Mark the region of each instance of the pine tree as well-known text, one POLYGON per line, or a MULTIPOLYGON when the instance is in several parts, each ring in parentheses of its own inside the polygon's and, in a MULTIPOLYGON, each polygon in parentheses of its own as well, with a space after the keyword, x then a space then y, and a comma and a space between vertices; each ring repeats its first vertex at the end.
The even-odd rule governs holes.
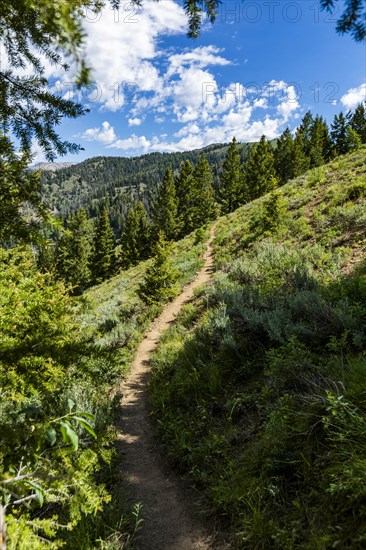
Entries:
POLYGON ((150 249, 149 246, 149 231, 146 211, 142 202, 140 200, 135 206, 129 210, 125 223, 121 239, 121 249, 119 261, 120 265, 125 269, 137 264, 140 261, 148 258, 150 249))
POLYGON ((234 137, 230 145, 225 159, 223 163, 222 171, 220 175, 219 200, 222 206, 223 213, 230 213, 243 203, 243 180, 241 171, 240 158, 237 146, 236 138, 234 137))
POLYGON ((295 176, 298 176, 306 172, 310 167, 310 157, 306 155, 305 149, 306 151, 305 143, 302 131, 300 128, 298 128, 295 135, 294 144, 294 156, 295 172, 295 176))
POLYGON ((247 200, 250 201, 255 199, 261 196, 275 188, 277 184, 277 180, 275 175, 274 160, 272 150, 270 145, 266 140, 265 136, 263 135, 259 143, 254 146, 251 152, 250 157, 245 167, 245 181, 247 200))
POLYGON ((366 106, 365 108, 366 103, 360 103, 356 108, 352 116, 351 121, 351 126, 357 133, 360 137, 363 144, 366 144, 366 106))
POLYGON ((213 177, 211 169, 206 157, 204 154, 202 154, 194 170, 193 177, 193 200, 191 206, 192 212, 190 218, 192 221, 192 230, 202 226, 207 222, 215 218, 216 212, 213 185, 213 177))
POLYGON ((53 274, 55 270, 55 259, 56 261, 55 254, 54 243, 49 240, 43 240, 37 248, 38 255, 37 258, 37 267, 40 272, 44 273, 48 272, 53 274))
POLYGON ((314 123, 314 119, 312 114, 310 110, 305 113, 305 114, 297 130, 297 133, 301 134, 302 143, 303 151, 306 157, 310 158, 311 143, 312 137, 312 130, 314 123))
POLYGON ((56 259, 58 272, 66 281, 72 285, 75 294, 79 294, 85 290, 89 285, 91 281, 91 273, 89 265, 91 254, 91 231, 89 222, 87 218, 85 210, 81 209, 68 220, 67 227, 60 239, 56 249, 56 259))
POLYGON ((138 249, 139 251, 139 260, 145 260, 149 258, 151 254, 151 248, 150 229, 146 210, 142 201, 138 201, 135 207, 135 211, 137 222, 138 249))
POLYGON ((357 132, 350 126, 349 126, 347 130, 347 143, 348 151, 354 151, 362 147, 362 142, 361 138, 357 132))
POLYGON ((177 204, 177 217, 178 221, 177 228, 177 237, 183 237, 191 232, 194 225, 192 217, 193 210, 191 209, 194 202, 194 190, 193 167, 190 161, 185 161, 181 166, 179 176, 175 179, 175 184, 177 204))
MULTIPOLYGON (((363 0, 348 0, 345 2, 338 1, 337 9, 341 3, 340 9, 344 11, 342 11, 338 20, 337 21, 336 29, 339 34, 350 34, 356 42, 363 42, 366 37, 365 4, 363 0)), ((320 5, 321 9, 330 11, 334 9, 336 0, 321 0, 320 5)))
POLYGON ((291 132, 289 128, 286 128, 285 130, 277 141, 276 148, 274 152, 274 164, 277 177, 281 185, 285 184, 289 180, 297 176, 297 159, 295 153, 295 143, 291 132))
POLYGON ((349 115, 344 115, 342 111, 339 115, 335 115, 333 123, 331 126, 331 134, 332 144, 333 150, 335 155, 341 155, 345 154, 349 151, 349 147, 347 139, 347 133, 349 125, 349 115))
POLYGON ((177 293, 176 283, 178 279, 179 275, 178 271, 174 268, 170 260, 171 246, 166 240, 164 234, 160 230, 158 237, 158 241, 155 248, 155 256, 151 265, 146 272, 145 280, 139 285, 138 294, 143 301, 149 305, 157 304, 168 300, 177 293))
POLYGON ((18 241, 34 242, 38 237, 38 231, 41 221, 43 222, 49 217, 48 209, 42 199, 42 187, 39 173, 27 169, 30 159, 27 154, 17 155, 13 145, 7 137, 3 136, 0 131, 0 240, 3 244, 18 241))
POLYGON ((157 238, 159 230, 163 231, 168 240, 174 240, 177 235, 177 203, 175 187, 171 168, 168 168, 164 178, 157 197, 153 205, 152 212, 152 232, 157 238))
POLYGON ((321 165, 331 159, 331 142, 328 127, 325 121, 322 117, 317 115, 313 120, 313 123, 311 128, 310 147, 309 153, 310 161, 310 168, 322 166, 321 165))
POLYGON ((99 217, 94 235, 93 244, 93 253, 91 257, 91 270, 94 283, 98 284, 113 275, 115 267, 115 251, 114 236, 109 217, 108 208, 105 206, 102 213, 99 217))

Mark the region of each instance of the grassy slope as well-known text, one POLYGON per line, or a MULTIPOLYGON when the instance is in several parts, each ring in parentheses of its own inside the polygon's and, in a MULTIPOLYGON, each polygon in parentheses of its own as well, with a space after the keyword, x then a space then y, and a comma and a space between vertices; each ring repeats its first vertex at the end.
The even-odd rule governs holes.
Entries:
MULTIPOLYGON (((108 384, 115 377, 119 377, 127 372, 135 350, 151 320, 156 316, 163 306, 147 307, 136 294, 139 284, 144 279, 145 271, 153 260, 149 259, 126 271, 122 271, 121 274, 91 289, 84 294, 86 305, 80 317, 85 336, 93 339, 97 346, 110 355, 110 362, 106 367, 108 384)), ((195 274, 203 265, 203 253, 205 249, 205 241, 208 237, 208 230, 197 238, 197 232, 193 233, 174 245, 172 257, 172 261, 180 274, 177 287, 177 292, 193 278, 195 274)), ((99 366, 97 375, 101 376, 101 371, 99 366)))
MULTIPOLYGON (((89 351, 79 358, 79 376, 93 380, 95 399, 89 403, 90 398, 81 385, 74 382, 73 396, 84 405, 84 408, 95 415, 97 433, 103 432, 107 434, 101 470, 98 474, 98 482, 106 485, 111 495, 111 500, 105 509, 92 518, 86 517, 69 533, 63 534, 67 547, 73 548, 77 544, 79 550, 88 550, 102 547, 106 550, 117 548, 130 548, 138 516, 135 511, 127 510, 124 504, 124 497, 121 490, 119 458, 113 452, 116 434, 113 427, 119 414, 121 397, 115 390, 119 380, 128 373, 135 350, 150 322, 163 306, 148 307, 144 305, 137 295, 138 284, 143 280, 146 269, 152 260, 148 260, 89 290, 80 299, 78 318, 81 325, 82 342, 90 344, 89 351), (111 391, 115 397, 110 403, 111 391), (107 408, 105 402, 110 404, 107 408)), ((177 292, 192 279, 203 264, 202 254, 205 249, 204 241, 208 238, 208 231, 191 234, 174 246, 172 260, 181 274, 177 286, 177 292)))
POLYGON ((189 472, 196 485, 207 498, 210 507, 223 517, 238 547, 292 549, 364 548, 366 543, 366 333, 366 263, 364 257, 366 241, 366 153, 364 149, 310 172, 283 187, 278 194, 263 197, 220 220, 217 230, 216 249, 217 271, 214 285, 193 305, 188 305, 176 325, 166 335, 156 355, 152 389, 154 412, 169 455, 180 471, 189 472))

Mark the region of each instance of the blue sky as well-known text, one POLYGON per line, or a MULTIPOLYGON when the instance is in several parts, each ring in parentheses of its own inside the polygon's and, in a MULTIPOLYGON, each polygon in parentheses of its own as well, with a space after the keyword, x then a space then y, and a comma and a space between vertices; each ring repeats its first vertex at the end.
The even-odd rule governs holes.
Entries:
MULTIPOLYGON (((294 129, 307 109, 326 117, 329 123, 339 110, 347 110, 366 98, 366 57, 365 44, 357 44, 350 37, 337 35, 334 27, 338 13, 331 15, 321 12, 317 0, 250 0, 224 1, 214 26, 205 20, 200 38, 193 40, 186 38, 186 21, 181 2, 174 0, 161 0, 159 4, 146 0, 142 9, 137 10, 123 0, 118 13, 106 7, 97 19, 86 13, 86 55, 93 69, 95 87, 83 93, 82 102, 90 108, 90 113, 74 121, 64 121, 59 129, 62 137, 76 141, 86 149, 81 154, 60 160, 80 161, 94 155, 114 155, 133 156, 154 151, 180 151, 202 147, 217 142, 228 142, 235 135, 239 141, 257 141, 263 133, 269 138, 277 137, 287 126, 294 129)), ((70 74, 56 73, 49 67, 50 86, 64 96, 77 98, 70 74)), ((42 160, 38 151, 36 160, 42 160)))

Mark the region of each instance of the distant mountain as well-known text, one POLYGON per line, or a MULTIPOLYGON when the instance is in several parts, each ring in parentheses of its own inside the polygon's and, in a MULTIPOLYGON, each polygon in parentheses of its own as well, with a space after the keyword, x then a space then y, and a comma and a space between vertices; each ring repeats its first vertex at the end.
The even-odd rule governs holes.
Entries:
MULTIPOLYGON (((215 144, 202 149, 184 152, 168 153, 152 153, 133 158, 119 157, 94 157, 77 164, 64 166, 60 162, 57 168, 43 168, 42 177, 45 198, 53 212, 64 218, 82 207, 86 209, 88 216, 93 218, 99 213, 106 201, 109 206, 112 224, 118 236, 127 212, 132 202, 140 198, 148 209, 151 198, 160 184, 168 167, 172 168, 173 172, 178 173, 182 162, 188 160, 196 164, 201 154, 205 153, 213 171, 215 183, 217 186, 219 173, 228 148, 228 144, 215 144)), ((242 161, 246 161, 249 155, 251 144, 238 144, 242 161)))
POLYGON ((36 170, 51 171, 53 172, 61 169, 68 168, 77 164, 78 163, 66 162, 57 162, 59 163, 51 162, 40 162, 29 167, 30 170, 36 170))

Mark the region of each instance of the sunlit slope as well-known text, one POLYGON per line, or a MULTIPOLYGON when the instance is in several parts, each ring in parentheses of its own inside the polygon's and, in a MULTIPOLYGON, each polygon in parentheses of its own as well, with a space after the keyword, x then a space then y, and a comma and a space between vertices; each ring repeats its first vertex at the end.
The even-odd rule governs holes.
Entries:
MULTIPOLYGON (((138 287, 144 278, 146 270, 153 260, 147 260, 128 270, 123 271, 118 275, 87 291, 84 295, 86 306, 80 317, 85 337, 92 339, 109 358, 104 364, 110 380, 115 376, 120 376, 129 368, 134 352, 146 329, 153 318, 163 306, 148 307, 142 302, 137 293, 138 287)), ((177 292, 193 278, 195 274, 203 265, 203 253, 205 249, 205 241, 208 237, 208 231, 199 231, 193 233, 173 246, 171 261, 180 274, 177 286, 177 292)))
POLYGON ((295 549, 364 548, 366 543, 366 462, 366 153, 363 149, 310 172, 278 190, 220 219, 217 227, 216 250, 217 271, 214 284, 181 314, 176 326, 169 331, 154 358, 154 373, 151 387, 154 412, 162 438, 174 465, 189 474, 204 497, 205 507, 216 512, 240 549, 295 549))
MULTIPOLYGON (((294 180, 278 190, 278 222, 273 233, 273 238, 287 245, 303 248, 317 244, 341 256, 344 268, 349 269, 365 248, 366 200, 366 147, 359 152, 341 157, 327 165, 314 169, 294 180)), ((217 249, 217 260, 219 264, 247 253, 252 245, 266 239, 272 228, 266 227, 263 218, 266 214, 264 206, 270 200, 268 195, 239 209, 233 214, 222 219, 218 226, 217 249)))

